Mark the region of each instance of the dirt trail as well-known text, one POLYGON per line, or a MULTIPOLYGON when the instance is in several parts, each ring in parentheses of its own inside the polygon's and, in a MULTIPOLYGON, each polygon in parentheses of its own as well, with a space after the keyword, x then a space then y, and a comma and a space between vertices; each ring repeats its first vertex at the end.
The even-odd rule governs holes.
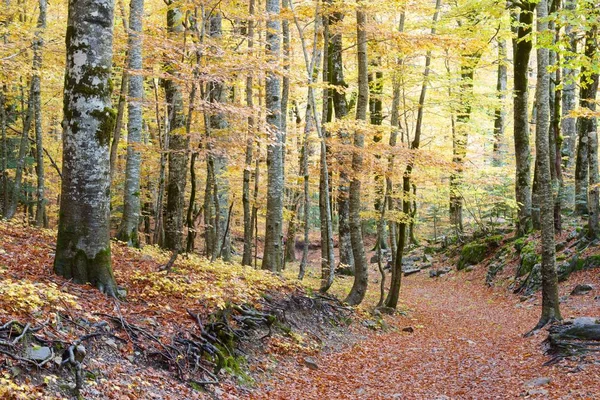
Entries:
MULTIPOLYGON (((518 298, 501 289, 487 289, 482 284, 477 270, 470 275, 456 274, 438 279, 431 279, 423 274, 406 278, 403 283, 402 296, 405 305, 411 310, 408 317, 396 316, 387 321, 399 330, 385 333, 373 333, 363 341, 341 352, 322 355, 317 360, 320 369, 312 370, 294 361, 279 367, 272 377, 252 398, 261 399, 501 399, 524 398, 577 399, 600 399, 600 364, 585 365, 583 372, 573 372, 573 365, 558 364, 547 368, 541 365, 549 359, 541 354, 541 344, 545 333, 527 339, 521 336, 536 324, 539 313, 539 297, 521 304, 518 298), (526 383, 541 377, 551 378, 550 384, 529 388, 526 383), (414 333, 401 332, 400 328, 411 326, 415 329, 414 333)), ((598 301, 590 300, 593 308, 582 311, 599 313, 598 301)), ((562 310, 566 317, 576 314, 567 304, 562 310)))

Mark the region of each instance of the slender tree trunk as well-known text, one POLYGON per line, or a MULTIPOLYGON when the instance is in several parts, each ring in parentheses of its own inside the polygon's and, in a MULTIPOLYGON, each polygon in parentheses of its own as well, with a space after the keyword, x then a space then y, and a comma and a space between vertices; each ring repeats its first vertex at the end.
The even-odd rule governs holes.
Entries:
POLYGON ((461 188, 463 180, 464 161, 466 157, 469 125, 471 118, 471 114, 473 98, 473 88, 474 70, 479 60, 480 56, 476 54, 474 55, 462 56, 466 58, 460 68, 461 84, 459 99, 460 104, 456 119, 456 129, 453 130, 453 158, 454 168, 450 177, 450 203, 449 201, 450 222, 454 225, 457 232, 463 233, 463 221, 462 217, 463 203, 463 197, 461 188))
POLYGON ((522 236, 531 229, 531 167, 528 118, 528 68, 532 44, 529 38, 533 24, 533 11, 536 3, 520 3, 520 10, 514 18, 518 18, 518 28, 516 28, 516 37, 513 41, 513 49, 514 101, 514 134, 516 165, 515 191, 518 210, 517 233, 522 236))
MULTIPOLYGON (((330 89, 327 87, 323 88, 322 115, 320 129, 321 144, 320 169, 319 201, 319 205, 321 228, 321 285, 320 290, 323 294, 328 291, 334 280, 335 267, 333 243, 332 214, 330 188, 330 175, 328 171, 328 161, 330 150, 326 140, 330 136, 325 127, 325 123, 330 122, 332 117, 330 89)), ((329 17, 323 17, 323 67, 322 71, 323 81, 329 83, 329 42, 330 38, 329 29, 329 17)), ((313 104, 315 107, 314 111, 316 112, 316 104, 313 104)), ((316 123, 318 124, 318 120, 315 116, 316 123)))
MULTIPOLYGON (((366 293, 368 282, 368 268, 362 234, 362 227, 360 214, 361 208, 361 175, 363 164, 364 135, 362 127, 358 126, 354 133, 354 150, 352 156, 352 170, 354 175, 350 183, 349 194, 350 222, 352 247, 355 264, 355 273, 353 286, 345 301, 351 305, 357 305, 361 303, 366 293)), ((357 25, 357 52, 358 74, 358 94, 356 114, 356 119, 358 123, 366 121, 369 94, 368 75, 367 42, 366 24, 367 20, 365 10, 360 6, 356 11, 357 25)))
MULTIPOLYGON (((561 212, 564 194, 564 187, 562 173, 562 165, 561 150, 563 138, 561 133, 561 124, 562 70, 557 67, 552 80, 551 78, 549 88, 551 121, 549 137, 550 147, 550 156, 552 180, 552 189, 554 197, 554 223, 555 231, 560 234, 562 230, 562 223, 561 212)), ((549 30, 554 31, 554 35, 553 44, 560 43, 561 27, 553 21, 549 21, 549 30)), ((555 50, 550 50, 549 57, 549 65, 560 65, 560 56, 555 50)), ((550 14, 560 11, 561 7, 561 0, 552 0, 552 5, 550 8, 550 14)))
MULTIPOLYGON (((536 160, 538 171, 538 177, 541 217, 542 257, 542 313, 538 327, 544 326, 549 322, 562 319, 559 308, 557 273, 556 274, 555 259, 554 219, 553 213, 554 205, 552 193, 550 163, 551 165, 549 146, 549 124, 550 120, 549 95, 550 75, 547 70, 549 63, 549 49, 540 46, 537 50, 537 72, 536 99, 537 110, 536 119, 536 160)), ((537 33, 545 33, 548 29, 548 22, 546 18, 548 14, 548 5, 547 0, 540 0, 537 5, 537 33)))
MULTIPOLYGON (((330 201, 329 190, 329 175, 327 161, 327 146, 324 126, 319 119, 314 91, 311 86, 315 79, 314 70, 318 62, 317 37, 313 37, 313 54, 311 60, 309 57, 305 39, 302 33, 303 31, 297 18, 293 6, 293 2, 290 0, 289 3, 300 38, 302 50, 308 81, 308 94, 310 109, 313 115, 320 143, 320 211, 321 217, 322 277, 320 291, 324 293, 329 289, 333 282, 335 271, 335 261, 333 247, 332 210, 330 201)), ((323 122, 328 115, 326 106, 327 100, 327 89, 324 89, 324 95, 323 122)), ((315 21, 319 21, 320 11, 318 2, 315 11, 315 21)), ((327 31, 324 34, 324 53, 327 51, 327 31)), ((327 55, 323 53, 323 60, 327 60, 327 55)), ((324 78, 327 77, 324 67, 324 78)))
POLYGON ((91 0, 84 3, 74 0, 70 0, 66 40, 66 67, 64 97, 63 168, 58 233, 54 266, 55 273, 80 284, 90 283, 111 296, 116 296, 117 289, 111 265, 110 234, 109 230, 110 214, 110 175, 109 152, 110 136, 113 132, 116 113, 111 107, 110 81, 111 77, 114 3, 110 0, 91 0), (96 15, 95 19, 88 19, 88 15, 96 15))
MULTIPOLYGON (((576 119, 568 116, 576 106, 576 84, 575 79, 577 71, 566 66, 562 71, 563 78, 562 101, 562 118, 561 125, 562 135, 564 139, 561 149, 561 153, 565 160, 563 164, 566 171, 572 171, 573 164, 575 160, 575 147, 577 139, 577 128, 576 119)), ((577 33, 571 24, 567 24, 564 33, 568 39, 565 57, 565 65, 570 65, 573 58, 568 52, 575 54, 577 46, 577 33)), ((577 0, 565 0, 564 6, 564 10, 568 12, 575 13, 577 0)))
MULTIPOLYGON (((273 72, 267 72, 265 88, 266 94, 267 122, 269 134, 269 143, 267 151, 267 169, 268 173, 267 192, 267 203, 264 252, 262 268, 275 272, 281 271, 283 257, 282 234, 283 208, 283 197, 284 183, 282 154, 283 140, 281 128, 281 81, 278 75, 273 72)), ((280 0, 266 0, 266 11, 268 15, 266 30, 267 57, 270 63, 274 66, 278 63, 280 54, 280 35, 281 23, 279 18, 280 12, 280 0)))
MULTIPOLYGON (((329 84, 336 87, 331 92, 336 119, 341 120, 347 116, 348 112, 348 104, 346 98, 345 92, 347 85, 344 79, 342 33, 337 31, 330 36, 328 56, 329 56, 329 84)), ((352 249, 349 220, 349 198, 348 194, 349 178, 348 171, 344 168, 340 168, 339 175, 338 197, 337 201, 338 209, 338 221, 339 261, 341 266, 353 273, 354 269, 354 261, 352 249)), ((351 147, 351 142, 348 130, 340 129, 338 135, 341 142, 344 147, 351 147)), ((339 12, 334 12, 329 17, 329 25, 333 27, 342 22, 344 15, 339 12)), ((335 155, 339 165, 347 165, 350 161, 349 155, 342 151, 341 154, 335 155)))
POLYGON ((499 38, 497 42, 498 49, 497 87, 496 85, 498 103, 495 110, 494 121, 494 134, 493 157, 492 159, 493 165, 499 167, 505 164, 503 159, 506 155, 506 152, 504 138, 505 121, 506 117, 505 106, 508 76, 507 65, 508 62, 507 57, 506 40, 499 38))
POLYGON ((8 219, 12 219, 15 215, 18 209, 19 199, 21 195, 21 189, 23 181, 23 175, 25 168, 26 157, 29 152, 29 132, 30 130, 34 112, 34 105, 33 101, 34 91, 33 81, 30 86, 28 97, 27 110, 23 110, 23 126, 16 165, 14 183, 8 208, 5 217, 8 219))
MULTIPOLYGON (((183 104, 182 91, 177 79, 164 79, 164 86, 169 118, 168 160, 167 199, 165 219, 164 223, 165 237, 163 247, 169 250, 182 251, 185 201, 185 195, 189 142, 189 137, 185 131, 185 117, 183 111, 183 104)), ((171 7, 167 13, 167 28, 171 38, 175 40, 179 39, 184 31, 182 11, 176 7, 171 7)), ((167 62, 166 67, 167 74, 176 75, 175 66, 167 62)), ((171 0, 170 4, 174 4, 171 0)))
POLYGON ((8 147, 6 130, 7 126, 5 107, 5 100, 4 93, 0 92, 0 123, 2 152, 0 170, 2 182, 2 216, 6 218, 6 215, 9 203, 8 190, 8 172, 7 168, 8 162, 8 147))
POLYGON ((157 81, 153 79, 156 109, 157 129, 159 133, 160 164, 159 173, 159 181, 157 191, 156 205, 154 215, 155 213, 154 243, 163 246, 164 240, 163 206, 163 201, 165 189, 165 180, 167 160, 167 150, 169 147, 169 123, 170 117, 167 115, 165 119, 165 125, 161 141, 161 131, 158 89, 157 81))
MULTIPOLYGON (((311 104, 310 101, 307 105, 305 120, 304 136, 301 159, 303 182, 303 204, 304 239, 302 256, 299 269, 298 279, 302 280, 304 277, 308 260, 309 230, 310 232, 309 219, 310 206, 309 185, 308 154, 309 148, 309 138, 312 126, 312 119, 311 104)), ((310 86, 308 90, 313 90, 310 86)))
POLYGON ((133 73, 129 78, 127 139, 128 143, 126 165, 126 175, 124 193, 124 209, 118 239, 125 242, 130 246, 139 247, 139 239, 138 226, 140 221, 141 205, 140 181, 141 155, 139 147, 141 145, 143 124, 142 113, 142 104, 144 92, 143 87, 143 76, 138 73, 143 69, 142 58, 142 28, 144 8, 144 0, 130 0, 128 55, 128 68, 127 75, 133 73))
MULTIPOLYGON (((245 166, 243 174, 243 182, 242 197, 244 221, 244 239, 242 265, 251 265, 252 261, 252 246, 253 234, 251 205, 250 192, 250 185, 253 154, 253 149, 255 141, 254 113, 251 109, 247 121, 248 129, 246 142, 245 161, 245 166)), ((248 51, 250 58, 253 54, 254 38, 254 23, 253 19, 255 3, 254 0, 249 0, 249 18, 247 22, 248 28, 247 33, 248 51)), ((253 106, 253 76, 250 72, 246 78, 246 105, 250 110, 253 106)))
POLYGON ((35 225, 39 227, 47 227, 45 191, 45 178, 44 163, 43 140, 42 112, 41 91, 41 79, 42 57, 44 43, 43 34, 46 27, 47 0, 39 0, 39 13, 33 47, 34 54, 33 61, 33 69, 32 84, 35 130, 35 152, 37 179, 36 200, 35 225))
MULTIPOLYGON (((230 260, 231 246, 229 235, 225 235, 226 230, 227 212, 229 201, 229 184, 226 174, 228 162, 226 153, 217 146, 222 131, 228 128, 228 123, 223 113, 216 112, 210 114, 208 118, 207 135, 208 140, 207 149, 208 168, 211 174, 212 186, 206 193, 205 205, 209 205, 212 200, 214 204, 214 212, 210 221, 207 221, 211 227, 210 231, 214 238, 212 258, 222 257, 226 260, 230 260), (223 247, 223 254, 221 254, 221 242, 226 243, 223 247)), ((208 102, 215 104, 215 108, 226 102, 226 86, 221 82, 208 82, 207 87, 208 102)), ((213 40, 218 41, 222 38, 222 14, 218 11, 210 19, 208 33, 213 40)), ((205 212, 209 212, 210 208, 205 207, 205 212)))
MULTIPOLYGON (((403 253, 406 242, 407 227, 407 223, 404 219, 398 226, 398 237, 394 262, 391 273, 390 288, 384 306, 395 309, 398 303, 402 279, 402 265, 403 253)), ((423 80, 418 104, 414 138, 410 146, 412 150, 418 149, 420 145, 420 141, 422 126, 425 101, 430 72, 431 58, 431 51, 427 51, 425 59, 425 66, 423 74, 423 80)), ((403 178, 403 184, 402 211, 405 217, 409 215, 410 207, 410 202, 411 176, 414 165, 414 161, 411 156, 407 163, 403 178)), ((431 32, 432 37, 436 32, 436 26, 439 19, 441 4, 441 0, 436 0, 436 3, 431 32)))

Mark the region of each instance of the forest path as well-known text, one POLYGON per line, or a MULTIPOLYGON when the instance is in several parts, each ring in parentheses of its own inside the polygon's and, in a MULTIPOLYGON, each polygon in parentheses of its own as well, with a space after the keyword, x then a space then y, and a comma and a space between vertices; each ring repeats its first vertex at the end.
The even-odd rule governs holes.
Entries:
POLYGON ((252 398, 273 399, 504 399, 516 398, 600 399, 600 365, 584 365, 585 372, 572 373, 572 367, 561 364, 549 367, 541 365, 549 359, 542 354, 541 344, 546 332, 525 339, 522 335, 534 326, 539 316, 539 296, 521 304, 518 298, 502 289, 491 289, 484 286, 479 271, 469 274, 459 273, 432 280, 423 273, 404 278, 401 296, 404 305, 410 310, 408 317, 396 316, 387 321, 398 330, 370 334, 363 340, 341 351, 317 356, 318 370, 311 370, 301 363, 301 358, 278 367, 271 380, 262 386, 252 398), (551 378, 550 384, 528 388, 527 383, 541 377, 551 378), (413 326, 414 333, 401 332, 402 327, 413 326))

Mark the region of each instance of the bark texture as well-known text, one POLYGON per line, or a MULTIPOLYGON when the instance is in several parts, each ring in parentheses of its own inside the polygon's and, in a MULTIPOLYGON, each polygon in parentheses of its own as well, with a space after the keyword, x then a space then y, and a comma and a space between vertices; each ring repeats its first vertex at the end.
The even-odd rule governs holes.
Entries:
POLYGON ((89 283, 110 295, 116 295, 116 285, 111 266, 109 229, 110 195, 109 144, 116 113, 111 107, 111 76, 114 2, 110 0, 70 0, 66 40, 66 65, 64 97, 63 144, 63 164, 60 211, 54 270, 57 274, 81 284, 89 283))
POLYGON ((531 230, 531 208, 532 204, 531 197, 531 154, 529 137, 528 114, 528 68, 532 44, 528 37, 531 33, 533 26, 533 14, 535 3, 525 2, 520 4, 517 15, 512 15, 518 22, 518 28, 516 28, 516 37, 513 41, 513 54, 514 96, 513 100, 514 116, 513 122, 516 164, 515 193, 518 209, 517 231, 520 236, 531 230))
MULTIPOLYGON (((163 247, 170 250, 182 251, 185 204, 185 193, 187 170, 189 139, 185 129, 185 118, 183 110, 183 104, 182 91, 176 79, 166 79, 163 83, 166 98, 168 114, 168 173, 166 189, 167 199, 164 222, 165 237, 163 247)), ((167 13, 167 29, 172 40, 178 40, 182 35, 184 30, 183 23, 183 13, 178 7, 171 7, 167 13)), ((165 67, 169 74, 175 74, 174 66, 167 63, 165 67)))
POLYGON ((506 122, 506 113, 504 105, 506 98, 507 85, 508 77, 506 40, 502 39, 497 40, 498 50, 498 54, 497 83, 496 87, 498 104, 497 104, 494 115, 494 134, 493 157, 492 161, 494 166, 500 166, 504 165, 504 158, 506 155, 506 151, 504 139, 504 133, 506 122))
MULTIPOLYGON (((345 301, 351 305, 360 304, 365 296, 368 284, 368 266, 366 258, 362 234, 362 227, 360 215, 361 207, 361 184, 360 175, 362 171, 363 161, 362 150, 364 146, 364 134, 361 126, 357 126, 354 133, 354 150, 352 156, 352 168, 353 176, 350 183, 349 194, 349 201, 351 240, 355 266, 355 273, 353 286, 345 301)), ((358 73, 358 94, 356 114, 357 123, 366 123, 369 93, 368 76, 367 42, 366 25, 366 12, 360 7, 356 10, 357 26, 357 51, 358 73)))
POLYGON ((140 178, 141 156, 139 147, 142 140, 142 123, 143 76, 139 74, 143 68, 142 61, 142 26, 144 6, 144 0, 131 0, 130 5, 128 51, 129 86, 128 91, 128 125, 126 172, 124 194, 124 209, 118 238, 131 246, 139 247, 139 239, 138 228, 141 210, 140 191, 140 178))
MULTIPOLYGON (((283 138, 281 128, 281 80, 278 75, 273 72, 268 72, 266 77, 265 90, 265 103, 267 111, 267 125, 269 140, 267 151, 267 204, 264 252, 262 268, 276 272, 281 271, 283 259, 282 232, 283 210, 283 194, 284 186, 282 150, 283 144, 283 138)), ((279 61, 281 41, 280 37, 281 23, 279 19, 280 9, 280 0, 266 0, 266 10, 268 18, 266 25, 266 53, 270 63, 275 67, 279 61)))
MULTIPOLYGON (((549 49, 540 46, 537 50, 537 74, 536 97, 537 110, 536 119, 536 160, 538 175, 542 247, 542 313, 539 325, 543 326, 549 322, 562 319, 559 308, 558 283, 555 260, 554 217, 553 213, 554 207, 551 178, 549 137, 550 119, 549 96, 550 75, 548 71, 549 59, 549 49)), ((548 28, 548 4, 547 0, 540 0, 537 5, 537 33, 547 32, 548 28)))
MULTIPOLYGON (((250 193, 250 185, 253 155, 253 151, 255 139, 254 134, 255 127, 254 116, 251 112, 247 120, 248 128, 245 153, 245 166, 243 174, 242 202, 243 206, 244 234, 244 239, 242 261, 242 265, 251 265, 252 261, 252 246, 253 234, 252 217, 250 193)), ((254 44, 254 24, 253 17, 255 8, 255 4, 254 0, 249 0, 249 18, 247 22, 248 29, 247 32, 248 50, 249 56, 252 56, 254 44)), ((246 78, 246 85, 245 89, 246 101, 248 108, 253 108, 253 75, 250 73, 246 78)))
POLYGON ((34 54, 33 61, 32 91, 33 97, 35 132, 35 150, 37 181, 36 194, 36 202, 35 225, 39 227, 48 227, 48 222, 46 212, 45 185, 44 153, 43 142, 42 110, 41 91, 41 72, 43 57, 43 48, 44 44, 43 35, 46 26, 47 4, 47 0, 39 0, 39 13, 33 47, 34 54))

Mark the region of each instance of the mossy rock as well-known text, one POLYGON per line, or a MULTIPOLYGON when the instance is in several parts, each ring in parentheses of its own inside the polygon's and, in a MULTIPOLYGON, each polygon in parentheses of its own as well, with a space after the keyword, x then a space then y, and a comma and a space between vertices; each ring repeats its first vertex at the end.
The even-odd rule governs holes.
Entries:
POLYGON ((472 242, 464 245, 462 249, 460 258, 457 266, 457 270, 461 270, 470 265, 474 265, 484 260, 489 247, 488 243, 472 242))
POLYGON ((541 262, 541 255, 537 254, 534 242, 530 242, 521 248, 521 262, 516 274, 516 278, 524 276, 530 273, 535 265, 541 262))
POLYGON ((485 239, 485 243, 492 247, 499 247, 504 237, 502 236, 504 235, 493 235, 491 236, 490 236, 485 239))
POLYGON ((526 244, 525 238, 524 237, 520 237, 513 242, 513 245, 516 251, 520 252, 525 246, 526 244))
POLYGON ((585 261, 584 269, 591 269, 595 268, 600 267, 600 254, 595 254, 597 255, 592 255, 586 258, 585 261))
POLYGON ((521 277, 528 274, 533 270, 533 266, 541 262, 541 256, 534 253, 523 253, 521 259, 521 263, 517 271, 517 277, 521 277))

